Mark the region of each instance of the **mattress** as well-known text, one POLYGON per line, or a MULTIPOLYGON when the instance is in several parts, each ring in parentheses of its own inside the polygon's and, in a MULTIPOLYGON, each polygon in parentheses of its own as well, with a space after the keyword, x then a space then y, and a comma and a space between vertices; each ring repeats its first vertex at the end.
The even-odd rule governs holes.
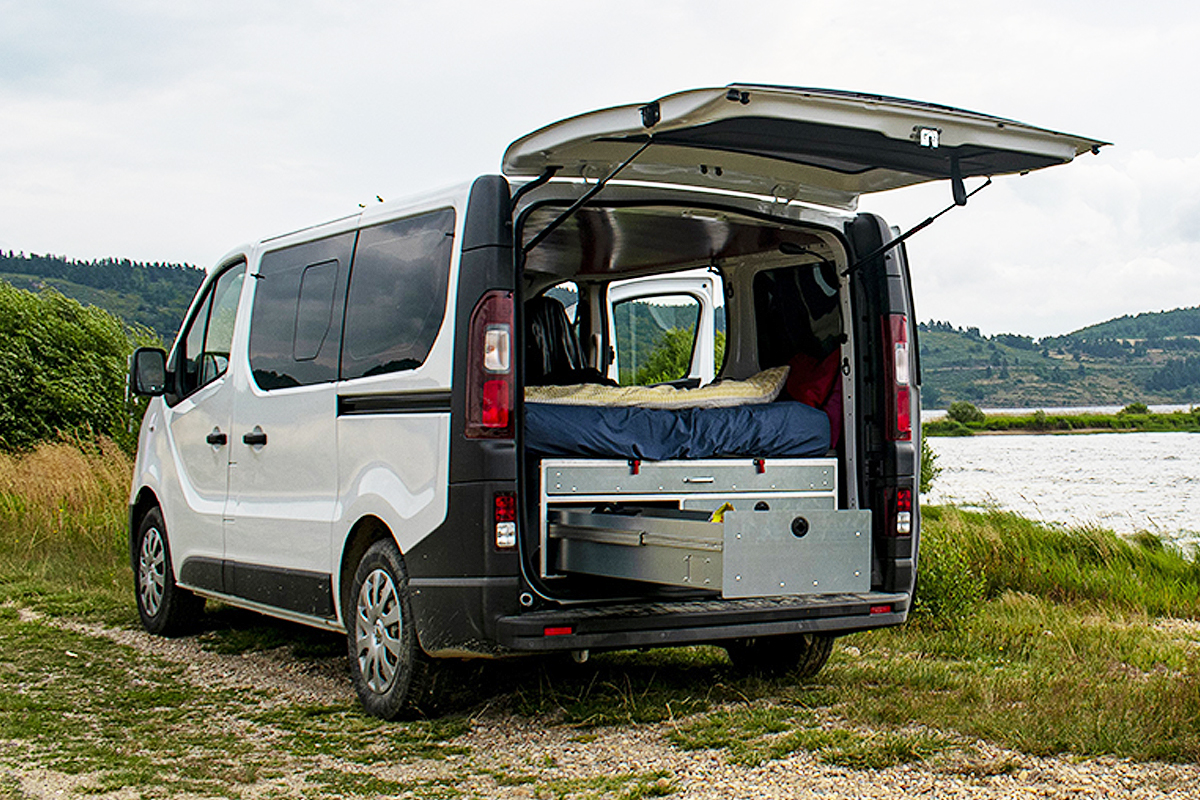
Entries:
POLYGON ((661 409, 632 407, 573 406, 525 402, 524 407, 524 441, 527 450, 543 456, 639 459, 652 461, 722 457, 808 457, 826 454, 830 447, 830 422, 824 411, 794 401, 712 408, 661 409))

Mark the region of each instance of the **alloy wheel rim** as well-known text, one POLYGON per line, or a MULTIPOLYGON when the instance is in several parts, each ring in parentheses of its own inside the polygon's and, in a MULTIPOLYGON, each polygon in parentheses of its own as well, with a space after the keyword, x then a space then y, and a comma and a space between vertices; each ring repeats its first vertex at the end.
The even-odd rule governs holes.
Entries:
POLYGON ((393 685, 400 668, 402 648, 401 641, 403 625, 395 582, 387 571, 380 568, 370 572, 363 583, 357 598, 355 634, 357 659, 360 671, 368 687, 375 693, 383 694, 393 685))
POLYGON ((157 614, 161 605, 165 586, 165 549, 162 536, 157 527, 150 527, 143 536, 139 560, 139 594, 144 611, 151 617, 157 614))

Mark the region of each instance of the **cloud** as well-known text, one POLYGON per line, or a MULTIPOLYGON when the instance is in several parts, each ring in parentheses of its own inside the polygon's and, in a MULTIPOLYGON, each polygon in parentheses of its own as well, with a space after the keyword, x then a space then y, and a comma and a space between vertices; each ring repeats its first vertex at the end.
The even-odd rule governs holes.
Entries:
MULTIPOLYGON (((1111 149, 1096 158, 1084 157, 1071 164, 1024 176, 998 179, 996 184, 913 239, 909 246, 919 316, 981 326, 986 333, 1009 331, 1039 336, 1059 334, 1132 311, 1165 310, 1195 303, 1200 296, 1200 242, 1188 224, 1200 206, 1200 156, 1164 157, 1142 151, 1121 156, 1111 149)), ((927 188, 906 198, 898 196, 871 201, 891 218, 913 222, 947 199, 927 188)))
MULTIPOLYGON (((42 3, 0 1, 0 106, 6 110, 0 133, 0 248, 91 258, 110 256, 210 264, 236 243, 342 215, 379 194, 389 199, 496 170, 507 142, 553 120, 608 105, 648 100, 681 89, 743 81, 853 89, 951 104, 1116 141, 1099 156, 1021 178, 1005 178, 910 243, 920 316, 1036 335, 1060 333, 1110 316, 1195 303, 1200 207, 1196 109, 1188 102, 1190 77, 1200 71, 1200 7, 1173 3, 925 2, 918 13, 893 3, 751 2, 612 0, 600 7, 545 1, 423 3, 384 2, 79 0, 42 3)), ((863 203, 906 228, 948 203, 947 186, 899 192, 863 203)))

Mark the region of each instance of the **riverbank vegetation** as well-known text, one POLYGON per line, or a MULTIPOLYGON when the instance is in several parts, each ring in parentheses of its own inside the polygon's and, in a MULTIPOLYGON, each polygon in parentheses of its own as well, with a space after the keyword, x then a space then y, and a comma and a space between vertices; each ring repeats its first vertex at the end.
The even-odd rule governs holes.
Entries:
POLYGON ((1023 414, 986 414, 967 401, 955 401, 944 418, 927 421, 921 425, 925 436, 967 436, 979 433, 1081 433, 1106 432, 1200 432, 1200 407, 1166 413, 1151 412, 1143 403, 1130 404, 1115 414, 1093 413, 1059 414, 1039 410, 1023 414))
MULTIPOLYGON (((741 676, 717 647, 699 647, 648 653, 597 654, 584 666, 551 660, 464 664, 460 692, 436 724, 443 750, 481 714, 506 713, 586 732, 594 727, 672 722, 665 739, 677 748, 721 750, 732 763, 755 764, 805 749, 825 761, 856 767, 879 767, 970 751, 978 738, 1021 752, 1194 762, 1200 758, 1200 563, 1148 533, 1126 538, 1096 528, 1047 527, 1004 512, 974 513, 950 507, 925 507, 917 605, 906 627, 842 636, 826 669, 809 681, 741 676)), ((90 768, 109 770, 114 785, 154 787, 155 774, 195 768, 166 741, 139 745, 154 752, 141 758, 158 765, 135 775, 120 774, 120 748, 96 748, 86 732, 134 724, 124 700, 125 662, 143 664, 122 646, 61 627, 72 619, 136 628, 125 529, 125 502, 131 464, 119 447, 102 440, 97 444, 45 444, 24 455, 0 454, 0 663, 21 664, 20 670, 0 671, 0 739, 24 742, 49 767, 66 749, 90 768), (86 666, 89 688, 74 712, 88 719, 54 727, 54 742, 44 738, 38 715, 57 720, 62 703, 49 676, 86 666), (61 643, 33 659, 16 650, 36 641, 61 643), (19 608, 42 615, 42 621, 22 619, 19 608)), ((184 680, 175 669, 141 665, 158 693, 195 695, 206 716, 232 720, 224 744, 264 763, 244 780, 270 773, 276 758, 251 740, 267 725, 319 738, 321 720, 338 721, 327 733, 347 753, 370 753, 366 739, 429 739, 429 722, 366 723, 352 706, 265 712, 240 693, 171 685, 184 680)), ((344 646, 340 637, 211 607, 199 641, 218 653, 275 648, 290 642, 294 659, 340 659, 344 646)), ((237 777, 208 777, 200 784, 208 794, 235 792, 237 777)))

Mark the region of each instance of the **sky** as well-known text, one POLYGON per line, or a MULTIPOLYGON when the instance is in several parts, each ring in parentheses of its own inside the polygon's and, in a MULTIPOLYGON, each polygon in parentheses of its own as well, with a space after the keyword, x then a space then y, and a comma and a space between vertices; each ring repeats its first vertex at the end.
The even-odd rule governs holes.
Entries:
MULTIPOLYGON (((0 249, 89 260, 108 257, 210 266, 236 245, 350 213, 379 196, 390 199, 496 172, 508 142, 555 120, 594 109, 654 99, 680 90, 747 82, 853 90, 948 104, 1113 143, 1098 155, 1025 176, 1006 176, 908 242, 918 318, 1038 337, 1061 334, 1114 316, 1200 305, 1200 4, 1185 1, 885 2, 606 0, 602 2, 339 0, 172 0, 0 0, 0 249)), ((906 229, 950 203, 950 187, 937 183, 864 198, 860 206, 906 229)))

